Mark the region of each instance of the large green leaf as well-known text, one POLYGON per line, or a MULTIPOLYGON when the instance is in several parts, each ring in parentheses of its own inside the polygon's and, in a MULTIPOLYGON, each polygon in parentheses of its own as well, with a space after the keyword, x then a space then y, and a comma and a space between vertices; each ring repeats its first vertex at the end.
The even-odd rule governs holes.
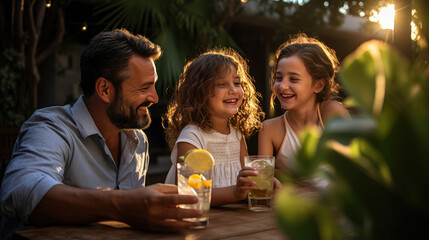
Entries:
POLYGON ((356 163, 356 159, 351 161, 342 151, 337 151, 334 147, 327 158, 329 162, 333 165, 337 173, 347 184, 351 191, 355 192, 356 198, 362 203, 366 210, 371 221, 370 233, 374 239, 390 239, 409 236, 416 235, 416 231, 423 232, 423 229, 416 230, 416 226, 421 226, 423 221, 426 225, 428 222, 429 213, 427 210, 408 204, 404 199, 381 182, 376 179, 369 176, 364 168, 356 163), (413 219, 409 219, 412 215, 413 219), (413 232, 408 232, 412 230, 413 232))
MULTIPOLYGON (((348 56, 344 61, 345 68, 341 71, 339 75, 342 83, 347 91, 363 109, 363 110, 369 114, 373 112, 373 108, 376 92, 377 84, 375 76, 382 70, 376 69, 375 61, 370 52, 363 52, 359 50, 348 56), (347 78, 347 81, 343 80, 347 78)), ((384 98, 379 100, 380 101, 384 101, 384 98)), ((379 82, 383 81, 382 77, 379 82)))
POLYGON ((312 128, 306 128, 301 132, 299 137, 302 144, 301 150, 297 152, 297 156, 294 160, 295 162, 296 170, 289 173, 294 178, 308 177, 317 172, 324 157, 325 142, 331 139, 335 139, 343 144, 350 144, 355 137, 368 137, 374 134, 377 125, 374 119, 369 117, 358 117, 350 119, 340 118, 342 117, 337 117, 330 120, 326 125, 326 127, 322 135, 320 129, 312 128))
POLYGON ((429 186, 429 182, 424 176, 425 172, 429 169, 428 154, 427 150, 429 141, 428 112, 427 90, 427 83, 419 69, 411 69, 407 61, 389 46, 380 42, 372 41, 362 46, 344 62, 344 83, 356 82, 356 77, 361 77, 354 72, 357 63, 361 63, 362 58, 368 60, 366 68, 379 69, 372 76, 366 76, 373 80, 381 77, 385 83, 385 89, 384 100, 380 113, 372 111, 377 120, 377 139, 373 143, 380 153, 391 170, 391 176, 399 194, 412 203, 421 205, 427 201, 428 189, 420 186, 429 186), (411 164, 404 159, 413 160, 411 164), (404 174, 404 172, 411 172, 414 174, 404 174))
POLYGON ((300 196, 293 193, 293 187, 288 185, 280 190, 275 196, 276 218, 281 230, 284 231, 287 236, 295 240, 304 240, 321 239, 325 240, 342 239, 341 233, 335 224, 334 215, 325 205, 321 204, 320 199, 316 198, 311 199, 300 196))
POLYGON ((324 190, 327 202, 315 202, 314 209, 332 204, 333 208, 341 211, 345 216, 345 223, 337 222, 347 238, 349 238, 348 232, 352 232, 350 239, 410 239, 424 233, 425 226, 429 223, 429 209, 427 205, 429 198, 429 178, 425 177, 429 169, 429 111, 428 83, 423 70, 418 68, 412 68, 394 49, 383 43, 376 41, 371 41, 362 45, 344 61, 341 77, 341 81, 352 98, 363 111, 362 115, 346 119, 337 118, 329 122, 321 135, 313 131, 304 132, 301 137, 302 147, 297 155, 298 171, 295 179, 316 173, 328 164, 332 188, 324 190))

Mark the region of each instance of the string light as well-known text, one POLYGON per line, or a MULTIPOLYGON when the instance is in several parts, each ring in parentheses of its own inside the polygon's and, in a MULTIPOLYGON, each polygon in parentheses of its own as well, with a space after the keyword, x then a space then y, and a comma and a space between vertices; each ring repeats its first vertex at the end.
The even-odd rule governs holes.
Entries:
POLYGON ((52 5, 51 0, 47 0, 46 5, 45 3, 46 8, 50 8, 52 5))
POLYGON ((86 22, 84 22, 81 28, 82 31, 86 31, 88 27, 86 22))

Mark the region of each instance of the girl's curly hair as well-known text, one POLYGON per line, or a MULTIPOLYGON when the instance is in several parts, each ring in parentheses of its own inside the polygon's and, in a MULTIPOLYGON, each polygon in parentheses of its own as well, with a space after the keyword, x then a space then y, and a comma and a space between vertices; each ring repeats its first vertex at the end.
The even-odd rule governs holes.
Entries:
POLYGON ((279 61, 283 58, 294 56, 298 56, 302 60, 313 80, 322 79, 325 83, 323 90, 316 95, 316 102, 320 102, 337 97, 340 87, 340 86, 335 80, 335 76, 340 69, 340 65, 334 50, 328 47, 322 42, 314 38, 308 37, 306 34, 302 33, 291 37, 289 40, 280 45, 276 52, 275 66, 273 68, 271 74, 271 88, 272 92, 271 97, 271 107, 274 107, 274 102, 276 98, 276 95, 274 91, 275 76, 279 61))
POLYGON ((215 80, 221 78, 228 73, 231 65, 235 68, 240 79, 243 90, 243 101, 237 113, 229 118, 229 123, 240 131, 247 138, 262 126, 261 122, 265 115, 259 104, 260 94, 256 92, 253 80, 248 73, 248 66, 246 61, 236 52, 232 49, 226 48, 217 48, 202 54, 193 60, 189 61, 186 65, 168 105, 167 111, 162 117, 162 125, 165 130, 166 138, 168 144, 171 150, 180 133, 186 125, 191 124, 197 125, 206 131, 210 131, 213 127, 210 118, 208 103, 209 96, 213 95, 215 80))

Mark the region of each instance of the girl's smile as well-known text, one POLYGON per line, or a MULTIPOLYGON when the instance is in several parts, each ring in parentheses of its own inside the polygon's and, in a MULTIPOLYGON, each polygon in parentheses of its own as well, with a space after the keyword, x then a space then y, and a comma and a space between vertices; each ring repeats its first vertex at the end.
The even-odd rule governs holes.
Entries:
POLYGON ((227 67, 226 75, 216 80, 215 79, 213 94, 209 99, 209 105, 210 111, 213 117, 215 116, 220 118, 227 119, 237 113, 239 108, 243 101, 243 97, 244 93, 242 88, 240 79, 234 66, 227 67))
POLYGON ((238 103, 238 98, 235 98, 231 99, 227 99, 222 102, 225 102, 226 104, 235 105, 236 105, 237 101, 238 103))
POLYGON ((302 107, 303 104, 311 103, 314 104, 315 102, 316 91, 315 90, 312 78, 307 69, 302 61, 298 56, 294 55, 294 56, 283 58, 279 60, 276 73, 274 85, 274 89, 277 97, 280 102, 283 109, 289 109, 297 107, 302 107))
POLYGON ((285 101, 290 100, 292 100, 290 99, 296 96, 295 94, 280 94, 281 97, 285 99, 283 100, 287 100, 285 101))

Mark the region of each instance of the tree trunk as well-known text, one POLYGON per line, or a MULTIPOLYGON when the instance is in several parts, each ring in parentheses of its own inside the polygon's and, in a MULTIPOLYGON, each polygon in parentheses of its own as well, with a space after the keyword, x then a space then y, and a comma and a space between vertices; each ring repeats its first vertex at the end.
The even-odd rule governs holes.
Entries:
POLYGON ((39 40, 44 18, 45 12, 45 0, 33 0, 31 1, 26 1, 25 9, 24 11, 26 16, 25 21, 28 32, 28 43, 26 55, 26 65, 25 72, 26 70, 25 80, 30 89, 27 89, 29 97, 29 101, 26 109, 32 112, 37 109, 37 87, 40 81, 40 77, 38 69, 36 64, 36 60, 37 48, 39 40))
POLYGON ((37 98, 38 86, 40 81, 40 77, 38 67, 39 64, 55 51, 62 41, 65 29, 64 18, 62 10, 58 4, 51 7, 50 12, 56 15, 56 23, 55 35, 49 45, 44 49, 40 49, 39 42, 41 38, 43 23, 45 18, 46 0, 13 0, 10 6, 12 11, 11 18, 11 46, 19 51, 25 60, 25 69, 19 85, 19 107, 27 113, 31 113, 38 108, 37 98))
POLYGON ((395 11, 394 34, 394 38, 393 43, 402 54, 410 60, 411 60, 412 46, 411 33, 411 29, 410 22, 411 24, 412 4, 412 0, 395 0, 395 11))

